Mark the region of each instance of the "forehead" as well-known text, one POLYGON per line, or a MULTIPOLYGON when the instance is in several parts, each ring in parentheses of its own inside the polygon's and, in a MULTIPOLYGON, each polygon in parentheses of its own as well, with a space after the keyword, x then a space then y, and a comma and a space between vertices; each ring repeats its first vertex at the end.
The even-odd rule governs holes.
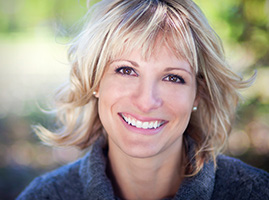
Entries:
POLYGON ((147 57, 144 56, 141 48, 137 49, 133 49, 132 51, 126 51, 122 54, 116 57, 110 62, 126 62, 130 63, 134 66, 136 67, 140 67, 151 66, 153 70, 154 69, 168 70, 177 69, 182 69, 186 71, 192 75, 193 71, 188 61, 180 56, 176 56, 172 50, 166 46, 162 45, 157 48, 155 48, 153 52, 147 57))

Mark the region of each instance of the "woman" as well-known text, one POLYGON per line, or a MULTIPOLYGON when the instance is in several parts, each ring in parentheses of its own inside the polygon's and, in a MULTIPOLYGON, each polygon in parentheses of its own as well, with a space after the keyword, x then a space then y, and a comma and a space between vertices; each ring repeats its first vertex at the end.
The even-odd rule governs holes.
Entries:
POLYGON ((52 145, 69 146, 76 146, 83 149, 91 147, 89 153, 83 158, 72 164, 63 167, 35 179, 17 199, 264 199, 269 198, 268 184, 269 180, 268 173, 251 167, 237 160, 219 154, 231 129, 231 125, 239 97, 239 89, 247 87, 253 80, 244 81, 229 69, 223 55, 221 43, 198 7, 190 0, 103 0, 91 10, 84 28, 71 44, 69 53, 71 66, 70 83, 59 91, 57 100, 59 120, 63 126, 57 133, 50 132, 44 128, 37 126, 37 132, 42 140, 52 145))

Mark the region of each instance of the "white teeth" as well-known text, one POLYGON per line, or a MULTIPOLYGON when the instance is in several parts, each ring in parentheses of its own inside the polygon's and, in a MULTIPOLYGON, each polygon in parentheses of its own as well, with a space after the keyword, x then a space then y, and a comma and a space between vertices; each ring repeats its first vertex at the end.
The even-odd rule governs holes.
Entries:
POLYGON ((137 120, 136 125, 137 128, 141 128, 142 126, 142 122, 137 120))
POLYGON ((132 120, 130 120, 132 125, 135 126, 136 126, 136 122, 133 118, 132 120))
POLYGON ((157 120, 154 124, 154 128, 156 129, 158 125, 158 124, 157 120))
POLYGON ((149 122, 144 122, 142 127, 144 128, 142 129, 148 129, 149 127, 149 122))
POLYGON ((155 129, 159 127, 163 124, 163 122, 155 121, 147 122, 143 122, 130 117, 129 116, 127 117, 122 114, 123 115, 121 115, 126 122, 127 123, 130 125, 137 127, 137 128, 150 129, 154 128, 155 129))

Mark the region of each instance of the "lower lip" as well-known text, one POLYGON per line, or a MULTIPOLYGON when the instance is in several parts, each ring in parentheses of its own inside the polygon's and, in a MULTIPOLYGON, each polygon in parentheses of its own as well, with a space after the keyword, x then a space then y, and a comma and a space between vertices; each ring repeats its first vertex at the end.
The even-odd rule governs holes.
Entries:
POLYGON ((155 135, 159 133, 164 127, 167 124, 165 123, 161 126, 155 129, 154 128, 152 129, 148 129, 138 128, 131 125, 127 124, 123 118, 119 115, 120 119, 124 125, 129 131, 144 135, 155 135))

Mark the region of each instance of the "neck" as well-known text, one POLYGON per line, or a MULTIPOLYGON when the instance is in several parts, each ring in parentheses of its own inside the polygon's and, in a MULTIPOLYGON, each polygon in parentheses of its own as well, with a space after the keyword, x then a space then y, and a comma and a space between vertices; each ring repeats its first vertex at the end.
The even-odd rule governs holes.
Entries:
POLYGON ((117 154, 113 151, 109 150, 109 164, 108 173, 112 181, 113 186, 117 196, 123 199, 144 199, 148 200, 153 199, 160 199, 168 197, 171 197, 175 195, 180 185, 183 178, 184 173, 184 169, 182 164, 181 147, 180 151, 176 151, 170 152, 169 156, 165 155, 161 156, 161 155, 148 158, 136 158, 128 156, 123 153, 117 154))

